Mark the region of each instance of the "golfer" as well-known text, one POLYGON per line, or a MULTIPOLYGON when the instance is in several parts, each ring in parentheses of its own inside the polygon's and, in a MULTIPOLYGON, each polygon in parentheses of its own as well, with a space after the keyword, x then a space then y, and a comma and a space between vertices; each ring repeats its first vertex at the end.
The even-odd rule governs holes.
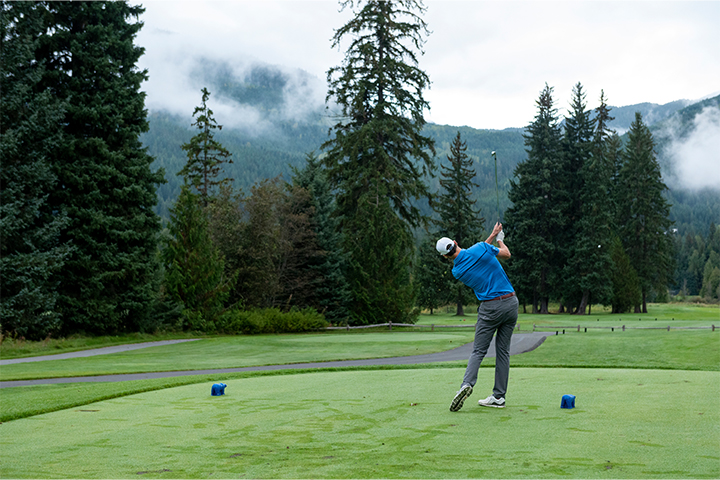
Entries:
POLYGON ((495 382, 492 396, 478 401, 480 406, 504 408, 509 372, 509 351, 512 333, 517 321, 518 313, 518 301, 513 288, 505 272, 496 257, 507 259, 511 256, 509 249, 504 243, 504 234, 501 223, 496 223, 492 232, 485 242, 478 243, 467 249, 462 249, 456 242, 446 237, 439 239, 435 247, 439 253, 454 261, 453 276, 472 289, 480 302, 475 332, 474 344, 460 390, 456 394, 450 406, 450 411, 457 411, 461 409, 465 400, 470 396, 476 383, 479 367, 486 354, 494 334, 496 334, 496 353, 495 382), (491 245, 496 240, 500 248, 491 245))

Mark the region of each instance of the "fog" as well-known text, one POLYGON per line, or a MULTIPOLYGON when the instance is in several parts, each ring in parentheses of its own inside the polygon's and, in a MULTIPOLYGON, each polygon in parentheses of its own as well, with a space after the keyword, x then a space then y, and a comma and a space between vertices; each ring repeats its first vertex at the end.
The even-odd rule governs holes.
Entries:
POLYGON ((676 124, 671 125, 667 133, 671 142, 666 149, 666 154, 670 164, 672 176, 668 183, 676 183, 678 187, 694 190, 710 189, 720 192, 720 107, 706 107, 696 116, 690 129, 686 132, 680 131, 676 124))
MULTIPOLYGON (((546 82, 555 89, 556 102, 561 111, 567 108, 574 83, 582 82, 588 95, 589 108, 594 108, 602 88, 611 105, 628 105, 644 102, 662 104, 684 98, 698 98, 716 89, 720 71, 718 59, 720 2, 653 1, 641 2, 613 1, 554 2, 536 1, 426 0, 427 11, 424 17, 431 31, 418 62, 433 84, 424 94, 431 107, 425 119, 433 123, 495 129, 526 126, 536 115, 535 101, 546 82)), ((291 0, 175 1, 143 0, 146 11, 140 19, 145 23, 135 42, 147 50, 138 65, 149 70, 150 80, 143 85, 150 110, 168 109, 189 116, 200 99, 200 82, 190 75, 201 58, 229 63, 241 78, 250 65, 267 65, 289 74, 283 115, 289 119, 305 114, 325 94, 325 71, 341 63, 348 41, 335 50, 330 41, 335 31, 353 17, 352 8, 341 10, 336 0, 291 0), (301 71, 305 71, 313 84, 303 83, 301 71), (292 91, 300 94, 291 99, 292 91)), ((215 107, 219 122, 262 129, 267 117, 261 108, 228 99, 215 107)))
POLYGON ((189 119, 195 108, 201 101, 201 88, 207 88, 211 94, 208 104, 217 122, 227 128, 240 129, 252 135, 267 134, 277 122, 318 121, 323 113, 325 105, 325 82, 301 70, 264 63, 256 59, 238 56, 231 61, 221 57, 210 57, 198 54, 193 56, 181 55, 165 60, 174 65, 173 69, 154 69, 155 82, 162 84, 163 88, 156 89, 146 102, 150 111, 164 111, 189 119))

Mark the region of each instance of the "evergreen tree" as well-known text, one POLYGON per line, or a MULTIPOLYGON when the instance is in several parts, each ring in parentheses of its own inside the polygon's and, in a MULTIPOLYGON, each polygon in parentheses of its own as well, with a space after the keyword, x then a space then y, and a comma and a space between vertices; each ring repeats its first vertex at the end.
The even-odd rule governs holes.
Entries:
POLYGON ((671 267, 672 257, 672 239, 668 232, 672 224, 668 217, 670 206, 662 195, 667 188, 662 179, 660 168, 656 158, 652 134, 642 120, 642 115, 638 111, 628 133, 628 142, 622 156, 622 167, 620 171, 617 198, 618 211, 617 222, 620 236, 626 251, 640 279, 642 296, 642 307, 636 303, 635 311, 647 313, 647 302, 649 294, 656 290, 666 288, 671 267))
POLYGON ((278 273, 278 266, 283 253, 283 246, 281 242, 281 224, 284 196, 283 186, 279 178, 260 181, 254 185, 244 203, 244 215, 245 221, 239 259, 239 274, 236 294, 246 306, 264 308, 278 306, 278 302, 281 297, 282 287, 278 273))
POLYGON ((510 276, 522 303, 532 301, 532 313, 548 313, 548 303, 553 296, 559 296, 556 286, 560 281, 561 266, 558 260, 559 250, 565 243, 563 238, 565 225, 564 212, 565 193, 556 191, 556 183, 563 174, 561 133, 552 96, 553 89, 546 85, 537 101, 538 112, 533 123, 526 127, 525 142, 528 154, 527 160, 518 164, 514 172, 514 179, 510 181, 509 199, 514 203, 505 213, 505 226, 508 238, 513 238, 513 256, 509 263, 510 276))
POLYGON ((45 10, 43 32, 38 38, 35 60, 46 67, 39 88, 66 102, 65 114, 59 125, 63 131, 62 142, 52 151, 51 164, 58 181, 48 197, 49 211, 66 211, 70 222, 62 231, 59 244, 73 244, 74 250, 55 279, 60 283, 58 306, 63 315, 63 331, 109 332, 142 329, 150 323, 157 286, 155 282, 157 237, 160 230, 159 218, 151 211, 157 200, 155 187, 163 181, 163 173, 149 170, 152 160, 137 137, 148 129, 141 82, 147 79, 147 72, 136 69, 144 49, 134 45, 135 36, 142 26, 140 22, 131 23, 144 11, 141 7, 120 2, 45 2, 37 5, 45 10))
POLYGON ((703 271, 703 281, 700 292, 701 296, 709 300, 717 300, 720 295, 720 254, 714 251, 711 251, 703 271))
POLYGON ((351 322, 362 324, 375 324, 390 321, 402 323, 415 323, 419 312, 414 310, 416 292, 415 287, 411 282, 411 274, 413 250, 407 247, 412 244, 413 239, 405 224, 397 216, 387 203, 371 204, 369 200, 361 197, 358 207, 358 215, 353 218, 354 223, 349 223, 346 237, 352 254, 348 276, 348 282, 351 286, 353 295, 351 303, 351 322))
POLYGON ((199 133, 181 147, 187 154, 188 160, 185 167, 177 174, 186 178, 189 183, 200 192, 203 204, 207 205, 213 187, 230 184, 231 178, 218 179, 223 169, 223 164, 232 163, 230 152, 215 139, 213 129, 221 130, 223 125, 218 125, 213 116, 213 111, 209 109, 207 102, 211 93, 206 89, 202 88, 202 104, 194 109, 193 115, 195 122, 191 125, 198 129, 199 133))
MULTIPOLYGON (((473 162, 466 153, 467 143, 462 141, 459 130, 450 147, 450 153, 447 157, 449 165, 441 165, 441 177, 440 182, 441 190, 434 207, 440 218, 436 223, 437 231, 437 237, 447 236, 456 240, 461 247, 468 248, 481 240, 482 228, 485 220, 480 215, 480 211, 474 207, 476 201, 471 199, 472 190, 479 186, 474 182, 475 172, 473 162)), ((473 292, 460 282, 450 277, 444 277, 449 283, 444 287, 448 292, 452 291, 456 307, 456 314, 460 316, 464 315, 463 305, 473 301, 474 297, 473 292)))
POLYGON ((573 239, 568 252, 568 259, 565 269, 565 297, 570 305, 575 306, 575 314, 585 314, 588 306, 593 300, 598 303, 611 304, 612 284, 610 276, 611 254, 609 242, 612 234, 613 213, 612 204, 610 200, 612 175, 614 166, 613 160, 607 149, 608 140, 613 132, 608 128, 608 122, 612 120, 603 93, 594 120, 596 127, 592 138, 588 138, 589 115, 585 112, 580 83, 575 91, 572 114, 573 121, 566 122, 566 132, 575 131, 570 151, 577 152, 571 158, 580 159, 577 175, 575 200, 578 210, 578 217, 572 224, 573 239))
MULTIPOLYGON (((409 228, 425 222, 414 200, 428 197, 430 193, 424 179, 434 168, 431 156, 434 152, 433 140, 421 134, 425 121, 422 113, 429 107, 422 94, 429 82, 427 75, 417 67, 417 51, 421 50, 427 28, 420 16, 426 9, 418 0, 366 0, 348 23, 336 31, 333 40, 333 48, 350 36, 351 42, 342 65, 328 70, 328 100, 333 99, 341 109, 341 120, 330 129, 334 136, 322 146, 328 153, 323 159, 332 188, 337 189, 337 206, 347 250, 351 257, 348 275, 354 300, 352 315, 354 323, 367 323, 380 315, 393 320, 406 316, 413 304, 411 290, 402 295, 410 286, 410 268, 413 246, 409 228), (381 258, 392 259, 393 271, 377 260, 381 258), (378 238, 386 238, 390 231, 395 233, 384 243, 377 243, 378 238), (388 317, 392 312, 406 312, 398 317, 388 317), (398 292, 395 296, 386 296, 386 290, 398 292)), ((355 1, 342 2, 343 7, 354 6, 355 1)))
POLYGON ((277 267, 279 283, 281 287, 279 295, 275 303, 284 304, 286 308, 293 306, 301 308, 311 307, 320 310, 320 301, 316 289, 322 280, 317 269, 322 262, 325 253, 319 245, 317 239, 315 217, 315 210, 310 192, 305 188, 291 184, 285 184, 284 195, 281 199, 280 212, 280 255, 277 267))
POLYGON ((170 298, 184 305, 184 313, 180 327, 185 330, 214 331, 214 323, 222 312, 235 279, 225 274, 224 263, 219 251, 210 239, 207 216, 202 207, 198 195, 193 193, 187 184, 182 187, 180 195, 171 210, 171 220, 168 226, 169 233, 162 251, 162 258, 166 271, 164 290, 170 298))
POLYGON ((637 273, 631 264, 631 260, 625 252, 622 243, 619 238, 615 234, 612 238, 609 244, 612 262, 610 271, 612 282, 612 297, 611 301, 612 309, 612 313, 624 313, 628 311, 641 300, 640 282, 637 273))
POLYGON ((436 309, 448 303, 452 293, 449 288, 454 279, 452 276, 452 264, 438 254, 435 247, 436 241, 435 236, 426 236, 420 247, 414 280, 417 285, 418 291, 418 296, 417 303, 420 308, 430 310, 430 315, 436 309))
POLYGON ((346 274, 348 270, 348 256, 343 249, 342 238, 339 232, 339 219, 335 214, 335 203, 332 191, 320 162, 314 153, 306 155, 306 166, 302 169, 294 169, 293 184, 308 191, 314 211, 314 225, 317 244, 323 252, 323 257, 319 264, 313 265, 321 279, 315 287, 315 293, 319 300, 319 306, 328 321, 336 324, 348 321, 351 296, 349 286, 346 279, 346 274))
POLYGON ((60 230, 67 225, 67 217, 50 209, 47 202, 48 192, 58 184, 50 166, 49 157, 62 141, 61 131, 58 127, 64 116, 64 103, 39 85, 44 73, 44 65, 33 60, 39 37, 44 32, 43 25, 44 7, 34 2, 2 2, 0 9, 1 62, 0 67, 0 91, 2 108, 0 112, 0 156, 2 163, 0 170, 0 283, 2 290, 0 297, 0 333, 37 340, 60 331, 61 317, 57 307, 57 282, 53 280, 63 266, 70 250, 69 244, 60 244, 60 230))

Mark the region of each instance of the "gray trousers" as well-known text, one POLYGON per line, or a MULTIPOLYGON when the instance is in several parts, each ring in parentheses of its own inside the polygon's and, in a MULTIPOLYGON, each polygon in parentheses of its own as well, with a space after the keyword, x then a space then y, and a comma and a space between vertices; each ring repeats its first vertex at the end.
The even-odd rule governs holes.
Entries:
POLYGON ((463 384, 469 384, 474 387, 477 381, 478 371, 482 361, 486 355, 494 334, 496 334, 496 355, 495 380, 493 394, 496 398, 505 397, 508 382, 510 349, 511 337, 518 318, 518 299, 516 295, 505 299, 482 302, 478 309, 478 318, 475 330, 474 345, 463 380, 463 384))

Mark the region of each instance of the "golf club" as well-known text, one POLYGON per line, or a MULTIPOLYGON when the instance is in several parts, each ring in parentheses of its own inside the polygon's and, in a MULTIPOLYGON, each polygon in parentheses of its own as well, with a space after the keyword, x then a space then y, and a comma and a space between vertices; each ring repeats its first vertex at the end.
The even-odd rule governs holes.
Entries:
POLYGON ((492 150, 491 155, 493 156, 495 163, 495 178, 496 186, 497 208, 497 219, 498 223, 500 221, 499 206, 499 191, 498 184, 497 165, 497 161, 496 152, 492 150))

